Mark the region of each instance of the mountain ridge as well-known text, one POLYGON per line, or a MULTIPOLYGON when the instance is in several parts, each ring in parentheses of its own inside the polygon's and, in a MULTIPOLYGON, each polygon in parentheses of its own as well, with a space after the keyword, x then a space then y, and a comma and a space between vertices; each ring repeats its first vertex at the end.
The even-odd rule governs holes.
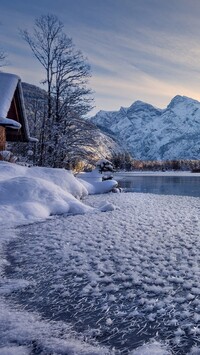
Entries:
POLYGON ((176 95, 170 102, 164 110, 139 100, 135 101, 129 108, 122 107, 117 111, 100 111, 94 116, 90 120, 100 128, 105 133, 107 129, 125 150, 126 148, 135 159, 144 160, 162 160, 185 159, 200 159, 200 102, 186 96, 176 95))

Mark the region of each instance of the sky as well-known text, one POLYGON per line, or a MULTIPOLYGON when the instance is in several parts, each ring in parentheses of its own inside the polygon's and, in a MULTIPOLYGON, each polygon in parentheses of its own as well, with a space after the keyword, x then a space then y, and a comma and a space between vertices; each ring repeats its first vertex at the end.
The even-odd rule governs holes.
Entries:
POLYGON ((178 94, 200 100, 200 0, 194 0, 55 0, 17 0, 13 1, 1 0, 0 9, 0 46, 8 55, 9 66, 1 68, 5 71, 19 75, 23 81, 40 86, 45 75, 41 66, 33 56, 30 49, 20 36, 19 30, 28 29, 30 34, 34 26, 35 19, 42 15, 54 14, 63 22, 65 33, 72 38, 76 48, 81 50, 91 66, 92 77, 89 84, 94 92, 95 106, 92 114, 100 110, 118 110, 121 106, 128 107, 136 100, 147 102, 161 108, 166 107, 172 98, 178 94))

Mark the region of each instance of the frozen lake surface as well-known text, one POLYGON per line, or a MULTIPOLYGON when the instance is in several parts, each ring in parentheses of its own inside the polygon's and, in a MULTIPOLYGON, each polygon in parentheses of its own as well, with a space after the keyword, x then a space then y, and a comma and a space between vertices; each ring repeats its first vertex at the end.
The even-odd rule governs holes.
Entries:
POLYGON ((118 207, 114 211, 84 215, 54 217, 46 221, 18 228, 17 237, 7 245, 5 252, 6 260, 4 271, 4 283, 0 289, 0 293, 5 299, 5 304, 13 310, 1 320, 1 329, 0 345, 11 344, 26 347, 26 354, 74 354, 72 349, 76 349, 75 354, 143 354, 143 352, 134 352, 136 348, 152 341, 159 344, 159 352, 149 350, 146 354, 193 354, 200 345, 200 224, 199 220, 200 198, 181 196, 164 196, 136 193, 88 196, 86 202, 91 205, 101 204, 104 199, 118 207), (75 340, 69 351, 69 336, 75 340), (39 317, 35 322, 34 313, 39 317), (16 311, 18 316, 12 318, 16 311))
POLYGON ((124 189, 124 191, 133 192, 151 193, 156 194, 172 195, 189 196, 200 197, 200 174, 182 173, 176 173, 172 174, 168 173, 145 173, 122 173, 120 174, 116 174, 116 178, 119 183, 120 187, 124 189))

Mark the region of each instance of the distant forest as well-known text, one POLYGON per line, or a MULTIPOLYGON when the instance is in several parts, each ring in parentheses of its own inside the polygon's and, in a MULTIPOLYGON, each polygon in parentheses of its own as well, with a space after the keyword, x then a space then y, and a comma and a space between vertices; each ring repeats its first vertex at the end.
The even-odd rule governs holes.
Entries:
POLYGON ((135 160, 127 153, 124 154, 117 154, 113 156, 112 161, 112 162, 115 167, 115 169, 120 170, 132 171, 136 170, 143 171, 168 171, 172 170, 177 171, 185 171, 200 172, 200 160, 176 160, 154 161, 147 161, 135 160))

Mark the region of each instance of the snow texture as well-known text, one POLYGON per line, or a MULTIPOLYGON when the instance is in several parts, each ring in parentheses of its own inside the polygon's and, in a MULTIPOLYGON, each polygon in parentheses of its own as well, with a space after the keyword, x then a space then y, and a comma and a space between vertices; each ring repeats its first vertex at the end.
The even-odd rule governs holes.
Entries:
POLYGON ((200 350, 199 334, 200 310, 200 273, 199 269, 200 257, 200 224, 199 220, 200 198, 127 193, 102 195, 87 195, 88 191, 77 178, 62 169, 28 168, 2 162, 0 166, 0 204, 1 208, 0 267, 1 274, 0 291, 0 353, 5 354, 110 354, 154 355, 181 354, 198 354, 200 350), (34 221, 33 215, 29 220, 27 201, 34 205, 39 204, 38 210, 49 209, 42 217, 66 210, 68 215, 54 216, 40 222, 13 228, 12 221, 19 225, 25 221, 34 221), (68 213, 77 201, 80 214, 68 213), (84 206, 78 199, 84 196, 84 206), (9 210, 12 206, 12 220, 9 210), (17 210, 20 215, 17 222, 17 210), (100 213, 105 210, 109 212, 100 213))

